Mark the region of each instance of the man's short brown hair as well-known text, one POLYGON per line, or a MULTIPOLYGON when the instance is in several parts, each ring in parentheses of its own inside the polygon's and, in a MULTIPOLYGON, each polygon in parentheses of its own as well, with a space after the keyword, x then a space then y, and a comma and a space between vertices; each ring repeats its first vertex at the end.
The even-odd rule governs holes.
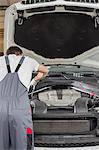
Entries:
POLYGON ((4 52, 0 52, 0 56, 3 56, 4 54, 4 52))
POLYGON ((6 52, 7 56, 8 55, 12 54, 19 55, 23 54, 22 50, 18 47, 16 46, 12 46, 8 48, 6 52))

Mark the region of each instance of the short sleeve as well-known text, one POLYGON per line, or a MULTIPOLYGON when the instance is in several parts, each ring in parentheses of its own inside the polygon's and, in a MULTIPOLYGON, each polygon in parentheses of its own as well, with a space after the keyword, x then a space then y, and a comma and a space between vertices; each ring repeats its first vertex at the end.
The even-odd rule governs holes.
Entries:
POLYGON ((34 65, 34 69, 35 73, 37 70, 38 72, 39 64, 36 60, 34 64, 36 65, 34 65))
POLYGON ((40 64, 34 59, 30 58, 31 64, 34 72, 38 71, 39 66, 40 64))

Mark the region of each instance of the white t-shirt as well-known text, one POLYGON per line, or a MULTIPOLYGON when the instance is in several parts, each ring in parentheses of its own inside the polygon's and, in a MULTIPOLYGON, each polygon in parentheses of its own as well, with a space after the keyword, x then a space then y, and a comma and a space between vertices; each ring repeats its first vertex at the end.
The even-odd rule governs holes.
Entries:
MULTIPOLYGON (((39 64, 37 61, 27 56, 25 56, 25 58, 20 68, 19 69, 18 73, 20 81, 21 81, 24 86, 28 89, 29 87, 32 75, 33 70, 35 72, 38 70, 39 64)), ((9 55, 8 56, 11 70, 12 73, 16 71, 15 70, 22 56, 17 56, 13 54, 9 55)), ((1 56, 0 59, 0 81, 4 80, 3 79, 7 74, 8 73, 5 60, 5 56, 1 56)))

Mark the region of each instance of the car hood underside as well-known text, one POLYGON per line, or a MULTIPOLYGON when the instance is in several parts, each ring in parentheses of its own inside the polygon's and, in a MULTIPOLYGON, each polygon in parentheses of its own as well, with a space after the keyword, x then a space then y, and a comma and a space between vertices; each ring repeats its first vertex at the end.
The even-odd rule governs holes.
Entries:
POLYGON ((58 13, 52 13, 38 14, 30 16, 26 19, 27 18, 24 18, 24 22, 21 26, 19 25, 18 24, 18 20, 16 20, 15 25, 15 33, 14 35, 15 39, 15 43, 31 51, 33 51, 37 54, 45 58, 51 58, 49 59, 60 58, 72 58, 85 52, 99 45, 99 28, 95 29, 94 20, 92 17, 84 14, 66 13, 60 13, 56 12, 58 13))

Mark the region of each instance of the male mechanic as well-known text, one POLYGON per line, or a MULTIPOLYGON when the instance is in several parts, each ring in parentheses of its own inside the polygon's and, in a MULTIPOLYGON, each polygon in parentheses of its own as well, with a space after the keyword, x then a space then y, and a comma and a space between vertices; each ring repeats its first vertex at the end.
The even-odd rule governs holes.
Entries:
POLYGON ((44 65, 40 65, 37 61, 27 56, 24 56, 21 49, 19 47, 13 46, 8 49, 6 53, 8 55, 4 56, 1 56, 0 59, 0 150, 32 150, 34 149, 33 142, 33 125, 29 100, 28 97, 28 91, 30 84, 33 70, 34 71, 38 72, 34 79, 32 80, 32 84, 34 84, 43 77, 47 75, 48 71, 46 67, 44 65))

